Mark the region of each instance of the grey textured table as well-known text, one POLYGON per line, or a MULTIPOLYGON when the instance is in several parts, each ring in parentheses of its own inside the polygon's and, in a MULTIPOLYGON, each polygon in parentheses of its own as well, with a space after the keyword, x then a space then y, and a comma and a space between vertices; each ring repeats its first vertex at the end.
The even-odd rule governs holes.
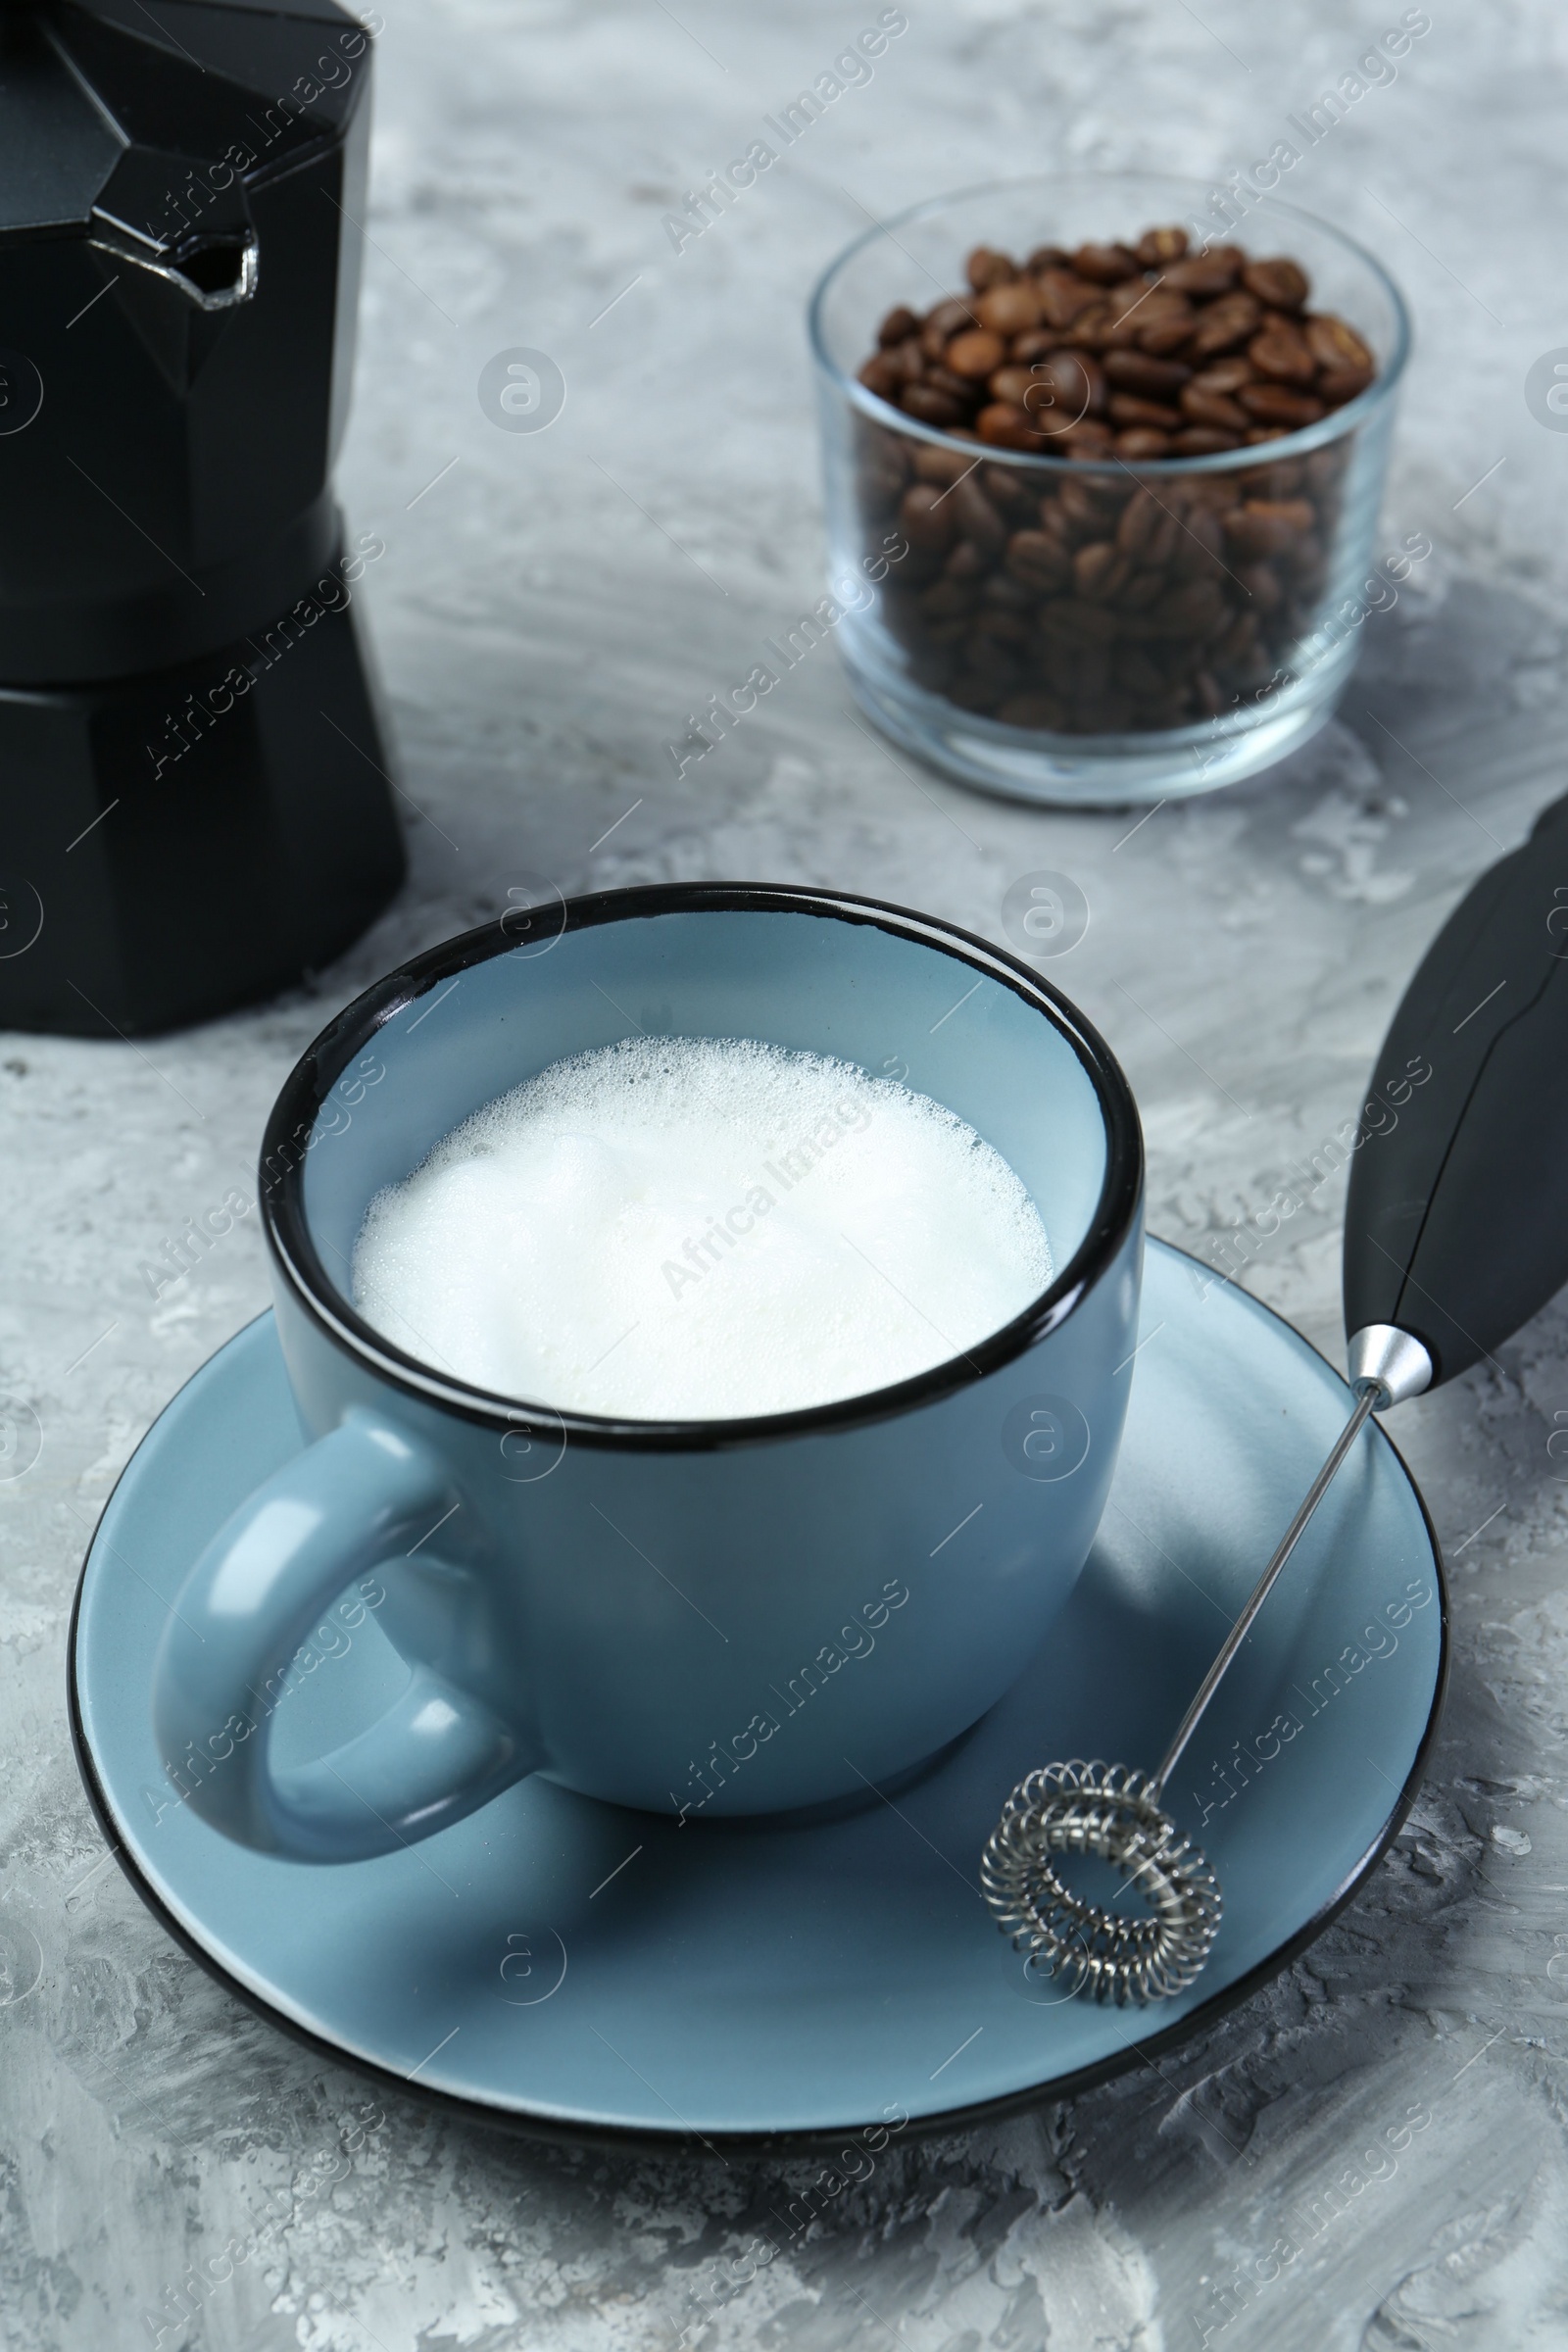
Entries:
MULTIPOLYGON (((677 777, 667 745, 818 592, 819 521, 801 306, 815 270, 866 219, 934 190, 1060 160, 1222 173, 1262 154, 1383 26, 1342 0, 1263 8, 915 0, 907 32, 724 218, 675 253, 662 218, 880 13, 803 1, 768 18, 694 0, 388 0, 357 395, 342 484, 353 526, 387 543, 364 587, 395 715, 414 879, 375 932, 309 992, 145 1049, 6 1037, 0 1370, 44 1429, 37 1465, 1 1490, 0 2340, 17 2347, 581 2348, 671 2344, 754 2218, 815 2174, 536 2151, 396 2102, 333 2187, 311 2194, 308 2167, 362 2103, 362 2086, 253 2020, 164 1936, 105 1854, 71 1760, 63 1695, 66 1626, 82 1548, 121 1465, 172 1392, 268 1298, 254 1216, 155 1301, 143 1270, 186 1220, 248 1184, 264 1113, 284 1071, 330 1011, 394 959, 490 913, 528 872, 577 888, 682 875, 802 877, 925 906, 997 939, 1008 882, 1042 864, 1077 877, 1094 919, 1061 977, 1122 1055, 1143 1103, 1153 1229, 1202 1252, 1261 1207, 1346 1117, 1416 955, 1464 885, 1561 789, 1568 447, 1526 409, 1526 369, 1567 337, 1558 182, 1568 51, 1550 0, 1449 11, 1292 172, 1288 194, 1366 237, 1404 282, 1419 323, 1386 531, 1427 530, 1438 549, 1367 640, 1340 719, 1289 764, 1227 797, 1131 818, 1048 815, 978 800, 905 770, 852 723, 831 648, 818 648, 720 748, 677 777), (519 344, 556 358, 568 399, 547 433, 496 431, 474 393, 485 361, 519 344), (229 2245, 233 2276, 195 2304, 180 2282, 229 2245)), ((1482 1370, 1395 1421, 1451 1555, 1455 1661, 1445 1728, 1409 1825, 1355 1905, 1302 1961, 1205 2037, 1071 2104, 889 2156, 711 2323, 714 2344, 976 2352, 978 2347, 1541 2347, 1568 2342, 1568 1822, 1563 1773, 1568 1609, 1562 1575, 1568 1321, 1559 1305, 1482 1370), (1346 2171, 1392 2129, 1406 2144, 1375 2177, 1346 2171)), ((1248 1285, 1335 1348, 1340 1177, 1250 1259, 1248 1285)))

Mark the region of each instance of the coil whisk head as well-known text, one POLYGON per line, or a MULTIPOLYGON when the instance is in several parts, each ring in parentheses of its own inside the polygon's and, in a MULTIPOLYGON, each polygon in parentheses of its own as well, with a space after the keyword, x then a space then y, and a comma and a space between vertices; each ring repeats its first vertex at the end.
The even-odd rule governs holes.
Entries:
POLYGON ((1014 1788, 983 1853, 980 1876, 985 1898, 1015 1948, 1044 1963, 1067 1989, 1123 2005, 1172 1997, 1188 1988, 1202 1970, 1220 1927, 1223 1897, 1211 1867, 1163 1810, 1150 1776, 1121 1765, 1075 1761, 1038 1769, 1014 1788), (1058 1877, 1052 1856, 1090 1853, 1107 1862, 1150 1906, 1144 1913, 1123 1915, 1079 1897, 1058 1877))

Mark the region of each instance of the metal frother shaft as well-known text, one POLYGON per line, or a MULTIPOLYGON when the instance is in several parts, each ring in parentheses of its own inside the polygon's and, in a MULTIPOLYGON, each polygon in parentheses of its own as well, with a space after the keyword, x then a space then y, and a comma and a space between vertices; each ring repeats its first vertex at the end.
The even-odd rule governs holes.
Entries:
POLYGON ((1373 1326, 1354 1335, 1348 1352, 1355 1406, 1196 1693, 1154 1775, 1102 1762, 1054 1764, 1032 1773, 1014 1788, 984 1851, 980 1876, 985 1897, 1013 1943, 1070 1987, 1121 2005, 1173 1996, 1189 1987, 1204 1966, 1220 1926, 1223 1896, 1213 1871, 1199 1848, 1178 1833, 1162 1802, 1164 1787, 1274 1585, 1370 1415, 1428 1387, 1433 1365, 1423 1346, 1393 1326, 1373 1326), (1056 1853, 1092 1853, 1110 1863, 1150 1905, 1146 1912, 1126 1916, 1081 1898, 1064 1885, 1050 1858, 1056 1853))

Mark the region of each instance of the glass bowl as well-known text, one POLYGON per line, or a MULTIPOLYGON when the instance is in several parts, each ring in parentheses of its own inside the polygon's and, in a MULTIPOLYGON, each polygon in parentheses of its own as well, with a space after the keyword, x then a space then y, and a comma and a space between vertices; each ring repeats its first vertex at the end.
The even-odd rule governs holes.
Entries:
MULTIPOLYGON (((1076 173, 1003 181, 924 203, 858 237, 821 277, 808 315, 818 388, 836 633, 856 698, 884 734, 956 779, 1017 800, 1084 807, 1127 806, 1205 792, 1253 774, 1303 742, 1327 719, 1355 663, 1367 603, 1396 390, 1410 344, 1405 306, 1381 265, 1338 230, 1278 199, 1158 175, 1076 173), (1371 350, 1378 369, 1366 390, 1282 437, 1195 457, 1063 456, 984 443, 909 415, 858 380, 885 316, 903 304, 919 314, 965 289, 965 256, 979 245, 1024 260, 1047 240, 1069 250, 1178 222, 1188 231, 1189 259, 1218 244, 1243 246, 1250 261, 1289 255, 1308 272, 1308 308, 1342 317, 1371 350)), ((1061 378, 1028 407, 1054 433, 1077 422, 1063 402, 1049 416, 1061 378)))

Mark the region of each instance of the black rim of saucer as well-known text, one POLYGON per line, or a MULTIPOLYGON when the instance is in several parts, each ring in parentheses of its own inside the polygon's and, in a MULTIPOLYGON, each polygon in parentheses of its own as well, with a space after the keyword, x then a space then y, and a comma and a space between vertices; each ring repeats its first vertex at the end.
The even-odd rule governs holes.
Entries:
MULTIPOLYGON (((73 1605, 67 1655, 68 1715, 75 1759, 95 1819, 122 1873, 153 1916, 177 1944, 243 2006, 322 2061, 358 2075, 389 2094, 407 2096, 431 2111, 492 2132, 566 2147, 637 2155, 714 2156, 763 2162, 841 2149, 858 2134, 889 2128, 884 2117, 823 2129, 706 2133, 574 2123, 457 2096, 389 2071, 302 2026, 237 1980, 172 1913, 127 1851, 92 1757, 81 1717, 77 1680, 77 1632, 83 1591, 97 1542, 96 1532, 87 1549, 73 1605)), ((1440 1612, 1440 1651, 1431 1706, 1408 1774, 1380 1831, 1318 1913, 1251 1970, 1169 2026, 1141 2037, 1091 2065, 1018 2087, 997 2098, 908 2119, 899 2130, 900 2142, 958 2133, 1083 2093, 1178 2048, 1250 1999, 1280 1975, 1327 1930, 1368 1882, 1404 1823, 1424 1779, 1441 1719, 1451 1663, 1449 1594, 1440 1541, 1421 1490, 1398 1447, 1377 1425, 1416 1501, 1431 1549, 1440 1612)), ((1296 1339, 1311 1345, 1277 1311, 1244 1294, 1296 1339)), ((1161 1247, 1203 1267, 1191 1253, 1164 1242, 1161 1247)), ((1158 2003, 1142 2013, 1157 2016, 1158 2003)))
POLYGON ((618 1448, 702 1451, 845 1429, 909 1411, 990 1374, 1058 1328, 1113 1263, 1141 1212, 1144 1177, 1143 1137, 1130 1086, 1106 1044, 1068 999, 1011 954, 938 918, 852 894, 752 882, 695 882, 635 887, 562 900, 546 916, 551 935, 540 944, 524 938, 520 952, 537 958, 566 934, 607 923, 688 912, 801 913, 882 929, 1005 986, 1046 1018, 1072 1048, 1094 1087, 1106 1134, 1106 1166, 1099 1201, 1084 1240, 1067 1264, 1017 1317, 967 1350, 895 1386, 820 1406, 749 1418, 658 1422, 593 1416, 505 1397, 445 1376, 399 1348, 363 1318, 322 1266, 303 1208, 306 1139, 349 1066, 401 1012, 481 962, 520 953, 516 914, 504 916, 426 951, 376 983, 348 1005, 317 1038, 286 1080, 268 1121, 258 1183, 265 1230, 280 1277, 319 1329, 380 1379, 431 1405, 507 1434, 618 1448))

